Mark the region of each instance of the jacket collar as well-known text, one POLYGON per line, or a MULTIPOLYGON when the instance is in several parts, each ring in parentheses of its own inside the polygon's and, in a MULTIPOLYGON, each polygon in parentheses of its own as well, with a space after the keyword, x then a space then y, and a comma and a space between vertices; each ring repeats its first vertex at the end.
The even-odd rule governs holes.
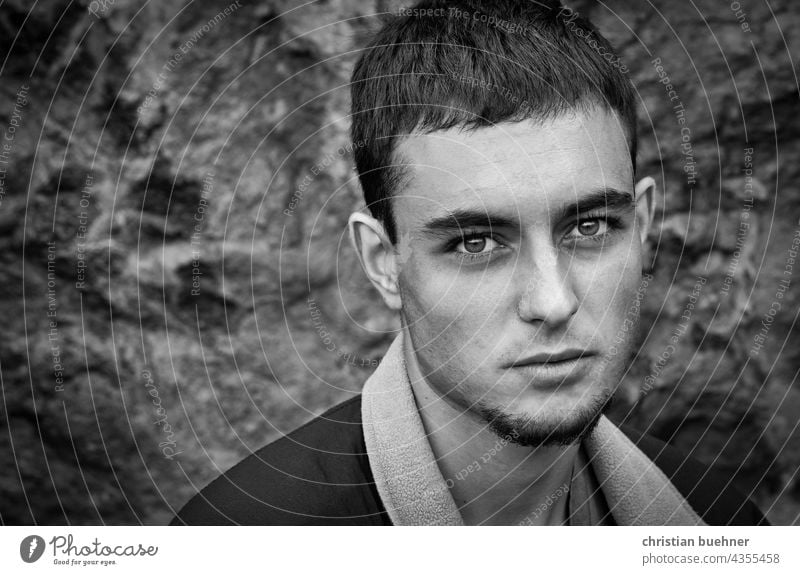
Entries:
MULTIPOLYGON (((378 492, 394 525, 462 525, 463 521, 439 468, 423 427, 407 374, 403 353, 403 337, 402 332, 392 344, 380 365, 365 384, 362 394, 362 415, 365 440, 369 462, 378 492)), ((702 520, 657 466, 605 417, 601 417, 595 429, 583 442, 609 508, 618 525, 704 525, 702 520)))

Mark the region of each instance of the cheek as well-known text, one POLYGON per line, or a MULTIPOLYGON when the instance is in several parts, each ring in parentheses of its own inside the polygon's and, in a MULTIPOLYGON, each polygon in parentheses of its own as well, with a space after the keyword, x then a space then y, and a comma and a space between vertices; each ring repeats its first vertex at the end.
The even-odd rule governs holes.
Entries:
POLYGON ((622 324, 633 301, 641 280, 641 262, 640 250, 630 244, 618 248, 609 254, 579 268, 573 276, 577 291, 587 318, 596 326, 595 336, 599 339, 613 338, 614 331, 622 324))
POLYGON ((412 264, 403 269, 399 279, 404 318, 416 342, 424 346, 429 342, 435 342, 434 347, 444 353, 454 353, 481 346, 491 328, 492 320, 501 304, 496 294, 500 293, 494 284, 496 278, 478 273, 455 273, 450 269, 428 265, 412 264))

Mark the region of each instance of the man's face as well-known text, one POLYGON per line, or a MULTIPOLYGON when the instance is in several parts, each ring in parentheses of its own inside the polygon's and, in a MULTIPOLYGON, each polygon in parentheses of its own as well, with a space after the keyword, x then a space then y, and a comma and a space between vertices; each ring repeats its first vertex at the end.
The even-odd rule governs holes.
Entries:
POLYGON ((630 155, 625 134, 615 114, 599 109, 565 114, 543 124, 527 121, 463 132, 457 129, 410 137, 397 150, 410 169, 410 182, 392 199, 401 265, 398 278, 403 318, 420 371, 435 394, 457 410, 489 422, 496 431, 530 445, 568 443, 586 433, 614 392, 628 360, 637 309, 632 307, 641 277, 641 226, 647 224, 637 216, 630 155))

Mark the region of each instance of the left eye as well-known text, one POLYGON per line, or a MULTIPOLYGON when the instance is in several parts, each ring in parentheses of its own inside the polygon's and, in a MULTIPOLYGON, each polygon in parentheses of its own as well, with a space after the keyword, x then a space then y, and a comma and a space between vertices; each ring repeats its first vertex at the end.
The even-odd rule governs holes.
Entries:
POLYGON ((488 236, 471 236, 463 239, 456 247, 457 252, 469 254, 477 254, 488 253, 501 246, 497 241, 488 236))
POLYGON ((605 234, 609 230, 608 223, 604 220, 596 218, 594 219, 590 219, 579 221, 573 229, 574 233, 567 234, 573 237, 590 237, 605 234))

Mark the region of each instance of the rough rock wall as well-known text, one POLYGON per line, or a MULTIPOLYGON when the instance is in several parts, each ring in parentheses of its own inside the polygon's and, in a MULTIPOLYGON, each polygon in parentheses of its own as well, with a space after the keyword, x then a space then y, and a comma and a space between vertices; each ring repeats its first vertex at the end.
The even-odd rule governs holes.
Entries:
MULTIPOLYGON (((361 204, 347 137, 349 72, 366 37, 380 22, 373 14, 397 10, 401 2, 325 1, 303 8, 289 1, 142 3, 128 0, 36 3, 15 0, 0 7, 2 100, 0 119, 0 251, 5 329, 0 331, 1 419, 0 521, 4 523, 162 523, 198 489, 246 454, 358 391, 388 345, 398 320, 383 309, 346 244, 345 217, 361 204)), ((662 193, 651 243, 653 281, 646 287, 641 351, 633 361, 615 414, 725 467, 756 497, 776 522, 789 523, 798 515, 799 464, 796 318, 800 269, 786 268, 800 219, 796 69, 800 12, 788 2, 751 2, 740 15, 725 2, 696 2, 691 9, 662 0, 649 7, 623 2, 571 5, 592 18, 617 46, 642 99, 639 172, 655 175, 662 193)))

